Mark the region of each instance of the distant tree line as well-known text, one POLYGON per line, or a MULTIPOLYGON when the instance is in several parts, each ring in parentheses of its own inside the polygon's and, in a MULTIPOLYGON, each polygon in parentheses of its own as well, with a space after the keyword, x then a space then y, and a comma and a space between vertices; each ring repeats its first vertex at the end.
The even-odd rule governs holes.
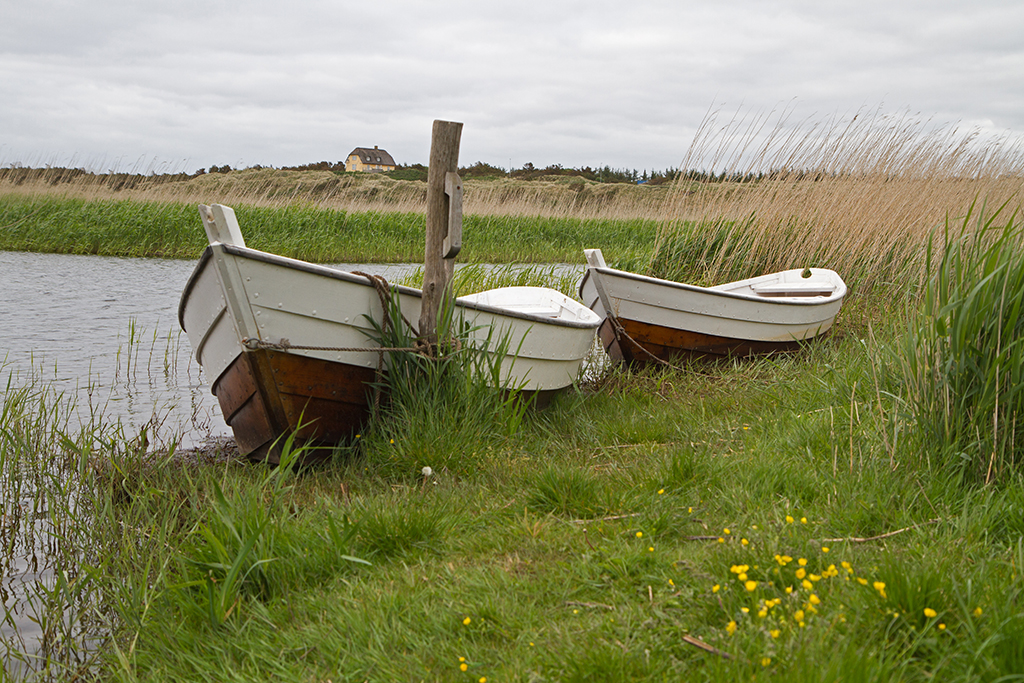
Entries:
MULTIPOLYGON (((748 183, 785 176, 791 179, 823 179, 826 174, 810 171, 772 171, 755 173, 733 173, 675 169, 657 170, 617 169, 609 166, 570 168, 557 164, 538 169, 530 161, 520 168, 504 169, 478 160, 474 165, 460 167, 458 171, 463 178, 484 179, 508 178, 529 181, 554 177, 579 177, 593 182, 661 185, 679 178, 686 181, 706 183, 748 183)), ((30 168, 15 163, 0 169, 0 179, 19 184, 31 180, 43 179, 51 185, 86 178, 101 180, 115 189, 130 189, 144 180, 160 182, 182 181, 208 174, 226 174, 236 170, 229 165, 211 165, 208 169, 202 168, 192 173, 143 174, 110 172, 97 173, 80 168, 64 168, 60 167, 30 168)), ((422 163, 411 164, 399 164, 396 169, 382 174, 394 179, 427 181, 428 167, 422 163)), ((338 174, 345 173, 345 162, 322 161, 298 166, 282 166, 280 170, 301 171, 326 171, 338 174)), ((255 164, 243 170, 270 168, 255 164)))

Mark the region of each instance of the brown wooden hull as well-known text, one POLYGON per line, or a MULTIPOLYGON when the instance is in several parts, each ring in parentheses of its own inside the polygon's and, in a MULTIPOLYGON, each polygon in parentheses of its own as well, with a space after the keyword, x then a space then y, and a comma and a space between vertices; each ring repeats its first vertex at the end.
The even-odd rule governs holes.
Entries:
POLYGON ((375 369, 316 359, 275 351, 260 350, 240 354, 213 386, 226 422, 231 427, 241 453, 253 459, 277 463, 285 437, 294 432, 298 443, 308 443, 314 447, 313 456, 329 454, 329 447, 353 435, 368 418, 372 388, 368 385, 375 381, 375 369))
POLYGON ((795 340, 778 342, 752 341, 715 336, 619 318, 618 321, 626 335, 616 336, 613 322, 606 318, 599 329, 599 336, 606 351, 613 360, 636 364, 653 363, 656 359, 668 362, 681 357, 738 357, 766 355, 800 349, 801 342, 795 340))

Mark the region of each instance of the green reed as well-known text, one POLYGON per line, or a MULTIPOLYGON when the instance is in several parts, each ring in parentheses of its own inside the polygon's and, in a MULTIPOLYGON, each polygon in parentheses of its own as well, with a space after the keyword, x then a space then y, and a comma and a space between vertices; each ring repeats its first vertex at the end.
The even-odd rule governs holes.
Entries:
MULTIPOLYGON (((6 250, 192 259, 200 256, 207 243, 195 205, 133 200, 89 200, 55 197, 34 197, 6 194, 0 196, 0 249, 6 250)), ((277 208, 240 205, 234 207, 249 247, 314 262, 419 262, 423 259, 424 214, 380 211, 353 212, 299 204, 277 208)), ((654 220, 634 219, 615 220, 530 216, 468 216, 464 217, 463 259, 481 263, 541 262, 581 262, 584 247, 603 246, 630 253, 649 249, 658 229, 654 220)))
POLYGON ((908 407, 924 439, 923 452, 963 472, 971 480, 987 482, 1004 477, 1021 466, 1024 444, 1024 374, 1024 261, 1020 258, 1023 230, 1016 213, 1002 219, 998 210, 987 216, 983 206, 974 214, 974 206, 957 229, 947 223, 938 245, 929 241, 926 270, 932 274, 925 287, 921 309, 903 343, 900 358, 908 407))

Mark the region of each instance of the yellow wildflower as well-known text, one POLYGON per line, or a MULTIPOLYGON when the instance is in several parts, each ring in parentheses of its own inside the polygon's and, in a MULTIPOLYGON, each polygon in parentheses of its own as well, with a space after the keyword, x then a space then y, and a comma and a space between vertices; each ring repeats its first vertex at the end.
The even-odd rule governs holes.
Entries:
POLYGON ((795 573, 797 579, 804 579, 806 575, 806 570, 803 568, 801 568, 796 571, 796 575, 795 573))
POLYGON ((816 582, 820 580, 822 576, 814 574, 810 574, 808 577, 811 581, 816 582))
POLYGON ((885 587, 886 584, 883 582, 877 581, 872 584, 875 590, 877 590, 882 598, 884 599, 886 598, 885 587))
POLYGON ((866 579, 860 577, 856 577, 856 579, 861 585, 865 585, 865 587, 868 583, 866 579))
POLYGON ((752 592, 756 590, 758 586, 758 582, 756 581, 750 580, 745 582, 745 587, 748 592, 752 592))
POLYGON ((654 552, 654 550, 653 546, 650 546, 649 548, 649 552, 654 552))
POLYGON ((766 617, 768 612, 766 608, 762 608, 758 613, 758 617, 760 618, 764 618, 766 617))
POLYGON ((635 535, 637 539, 638 538, 642 538, 643 534, 643 532, 641 531, 637 531, 635 535))
POLYGON ((806 566, 807 562, 806 558, 799 558, 798 560, 798 564, 802 567, 806 566))
POLYGON ((785 591, 787 594, 791 594, 793 590, 793 587, 791 586, 787 586, 785 590, 785 591))
POLYGON ((712 592, 715 593, 719 592, 720 588, 720 585, 716 584, 712 587, 712 592))
POLYGON ((794 614, 794 619, 798 621, 802 621, 804 620, 805 614, 803 610, 797 610, 794 614))
POLYGON ((749 544, 748 540, 744 538, 741 539, 741 544, 745 546, 749 544))
POLYGON ((748 614, 749 612, 749 608, 745 607, 741 607, 741 611, 745 614, 748 614))
POLYGON ((467 616, 468 617, 465 617, 462 623, 465 625, 469 625, 471 622, 471 618, 467 616))
POLYGON ((794 518, 792 516, 788 515, 785 517, 787 523, 792 523, 794 522, 794 518))
POLYGON ((937 612, 934 610, 930 608, 924 608, 924 615, 928 618, 933 618, 937 616, 937 612))
POLYGON ((973 614, 975 617, 979 617, 982 615, 983 611, 981 607, 979 606, 980 607, 976 607, 974 611, 973 609, 973 614))
POLYGON ((781 631, 777 629, 770 631, 770 634, 773 639, 777 639, 781 635, 781 631))
POLYGON ((657 493, 660 495, 664 493, 664 489, 662 488, 663 489, 659 489, 657 493))
POLYGON ((801 517, 801 520, 800 520, 802 524, 807 524, 807 518, 805 517, 801 517))
POLYGON ((460 670, 464 672, 468 670, 468 666, 466 663, 462 663, 461 665, 460 663, 460 670))
POLYGON ((730 621, 727 626, 726 629, 729 635, 733 635, 737 629, 737 625, 735 621, 730 621))
POLYGON ((725 539, 723 537, 719 537, 718 540, 719 543, 724 543, 725 539))
POLYGON ((813 588, 813 584, 809 581, 805 579, 801 582, 802 587, 806 590, 812 590, 813 588))
POLYGON ((726 535, 730 535, 731 532, 730 531, 728 528, 724 528, 722 532, 726 535))
POLYGON ((771 662, 771 658, 769 657, 763 657, 761 661, 762 666, 765 667, 769 666, 771 662))
POLYGON ((808 597, 809 602, 813 605, 818 605, 821 601, 816 594, 811 594, 809 598, 808 597))
POLYGON ((668 581, 670 585, 674 587, 675 585, 672 579, 669 579, 668 581))
POLYGON ((946 629, 946 625, 944 623, 940 623, 939 625, 938 623, 938 628, 941 632, 942 631, 946 629))
POLYGON ((822 547, 821 550, 824 553, 828 553, 829 551, 829 547, 822 547))

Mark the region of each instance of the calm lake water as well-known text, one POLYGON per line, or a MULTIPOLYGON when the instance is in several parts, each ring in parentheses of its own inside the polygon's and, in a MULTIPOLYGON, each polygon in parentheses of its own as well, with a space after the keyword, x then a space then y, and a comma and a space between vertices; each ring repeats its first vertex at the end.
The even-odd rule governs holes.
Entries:
MULTIPOLYGON (((76 397, 80 412, 87 416, 90 407, 101 407, 108 418, 122 420, 127 432, 136 433, 154 420, 163 425, 164 437, 179 436, 183 446, 196 445, 207 438, 230 435, 204 375, 194 359, 189 343, 176 318, 180 295, 196 261, 0 252, 0 353, 4 384, 11 374, 24 379, 33 373, 59 390, 76 397)), ((418 267, 411 264, 337 264, 340 269, 356 269, 397 279, 418 267)))

